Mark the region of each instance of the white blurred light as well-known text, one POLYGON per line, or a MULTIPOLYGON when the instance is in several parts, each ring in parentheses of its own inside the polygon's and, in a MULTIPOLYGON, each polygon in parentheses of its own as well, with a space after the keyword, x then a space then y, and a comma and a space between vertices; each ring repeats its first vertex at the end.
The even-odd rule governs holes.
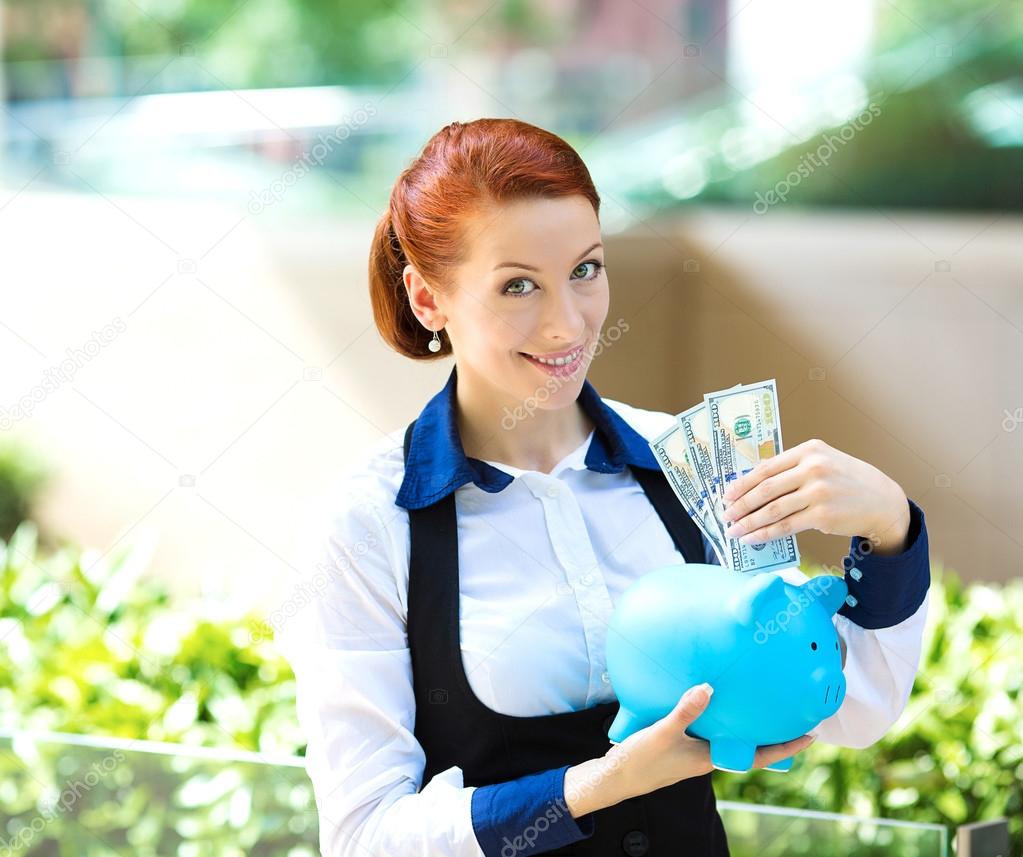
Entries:
POLYGON ((968 123, 973 130, 991 146, 1023 146, 1023 89, 1004 82, 998 82, 983 87, 969 94, 963 101, 962 107, 968 123))
POLYGON ((852 0, 842 3, 820 3, 813 0, 760 0, 752 4, 744 0, 729 0, 729 11, 732 16, 729 37, 728 76, 733 86, 748 97, 766 114, 789 131, 788 144, 811 137, 820 127, 842 122, 858 111, 866 96, 859 76, 868 58, 873 27, 874 0, 852 0), (835 81, 823 96, 820 90, 822 81, 835 81))
POLYGON ((706 186, 708 177, 704 157, 700 156, 702 151, 689 151, 676 156, 665 165, 662 176, 662 182, 666 190, 678 199, 686 199, 695 196, 706 186))
POLYGON ((837 76, 828 82, 825 92, 825 105, 827 113, 827 117, 832 125, 844 123, 864 110, 868 105, 868 94, 865 84, 857 74, 843 74, 837 76))
POLYGON ((736 127, 728 129, 722 136, 720 142, 720 151, 724 163, 734 170, 743 170, 757 163, 760 159, 753 136, 746 128, 736 127))

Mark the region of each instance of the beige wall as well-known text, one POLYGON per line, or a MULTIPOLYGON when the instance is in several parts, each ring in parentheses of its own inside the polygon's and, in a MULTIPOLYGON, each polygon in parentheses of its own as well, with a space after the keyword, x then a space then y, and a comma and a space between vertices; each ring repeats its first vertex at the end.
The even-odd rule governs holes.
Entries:
MULTIPOLYGON (((699 401, 705 391, 773 377, 778 381, 786 447, 814 437, 873 464, 896 479, 926 513, 933 557, 972 579, 1002 580, 1023 573, 1023 423, 1016 427, 1005 417, 1023 406, 1023 218, 983 214, 948 217, 915 213, 829 212, 752 214, 702 209, 676 219, 647 224, 613 240, 608 253, 613 299, 609 319, 625 316, 633 329, 590 372, 601 393, 646 407, 678 411, 699 401)), ((799 537, 802 553, 817 561, 835 563, 848 546, 848 539, 808 532, 799 537)))

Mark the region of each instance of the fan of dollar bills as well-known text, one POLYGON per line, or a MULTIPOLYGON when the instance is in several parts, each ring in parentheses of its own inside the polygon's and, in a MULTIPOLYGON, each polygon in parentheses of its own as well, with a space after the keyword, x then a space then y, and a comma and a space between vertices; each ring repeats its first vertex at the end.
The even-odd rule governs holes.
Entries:
POLYGON ((677 415, 675 425, 651 442, 650 446, 678 498, 709 541, 723 567, 745 573, 760 573, 800 564, 795 536, 791 535, 760 544, 745 544, 725 534, 723 491, 729 484, 749 472, 761 461, 780 453, 783 449, 775 378, 705 394, 704 401, 677 415))

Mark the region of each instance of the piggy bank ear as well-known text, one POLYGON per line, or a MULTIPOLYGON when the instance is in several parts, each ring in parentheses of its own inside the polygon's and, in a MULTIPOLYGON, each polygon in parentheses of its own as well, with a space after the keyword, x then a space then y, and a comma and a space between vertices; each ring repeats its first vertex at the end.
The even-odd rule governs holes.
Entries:
POLYGON ((836 613, 844 602, 848 593, 848 587, 843 578, 825 573, 811 579, 800 585, 799 589, 804 591, 825 608, 829 615, 836 613))
POLYGON ((731 597, 731 610, 736 619, 742 624, 751 624, 758 615, 762 615, 768 611, 768 604, 775 599, 783 597, 785 582, 782 578, 770 572, 766 572, 755 575, 731 597))

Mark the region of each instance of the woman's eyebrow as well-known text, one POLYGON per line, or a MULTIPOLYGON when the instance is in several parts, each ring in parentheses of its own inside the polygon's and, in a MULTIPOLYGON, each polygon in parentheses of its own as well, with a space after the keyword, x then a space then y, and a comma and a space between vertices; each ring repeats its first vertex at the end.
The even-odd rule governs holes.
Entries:
MULTIPOLYGON (((519 268, 537 272, 541 269, 523 263, 513 262, 505 262, 494 267, 495 271, 505 267, 519 268)), ((585 250, 577 256, 576 261, 587 255, 595 249, 602 246, 602 242, 597 242, 585 250)))

